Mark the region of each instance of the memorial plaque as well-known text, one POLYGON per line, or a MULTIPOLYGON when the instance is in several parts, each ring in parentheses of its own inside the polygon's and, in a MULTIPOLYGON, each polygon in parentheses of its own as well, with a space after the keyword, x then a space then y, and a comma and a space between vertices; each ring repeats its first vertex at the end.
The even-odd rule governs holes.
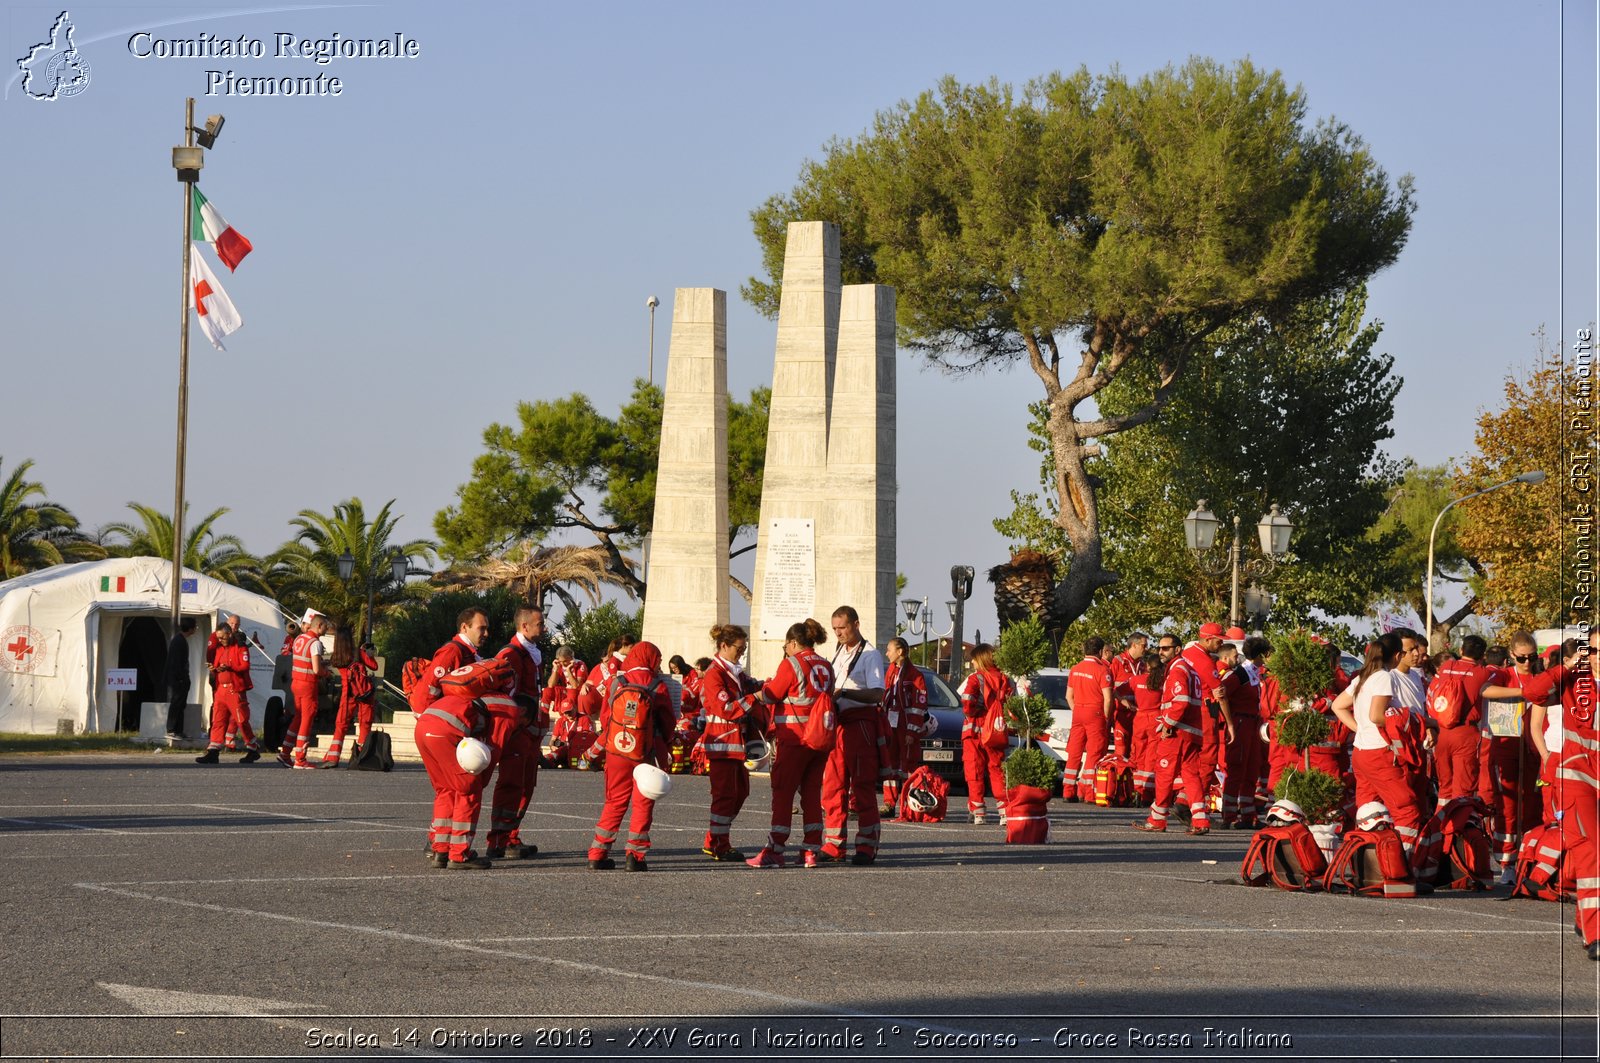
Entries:
POLYGON ((782 641, 789 626, 814 615, 816 581, 815 521, 807 518, 780 518, 768 521, 765 559, 765 575, 759 607, 761 622, 759 639, 782 641))

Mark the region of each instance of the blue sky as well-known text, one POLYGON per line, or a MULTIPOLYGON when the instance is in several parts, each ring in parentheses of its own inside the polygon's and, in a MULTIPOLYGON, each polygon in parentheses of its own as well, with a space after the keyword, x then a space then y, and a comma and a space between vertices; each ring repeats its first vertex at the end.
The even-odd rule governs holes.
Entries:
MULTIPOLYGON (((129 500, 171 510, 181 192, 167 157, 181 137, 184 96, 228 118, 201 187, 257 249, 224 283, 246 321, 222 355, 194 333, 188 486, 192 512, 228 506, 222 526, 263 552, 287 538, 293 513, 359 495, 372 507, 396 497, 403 536, 431 535, 431 519, 467 477, 487 423, 513 419, 516 401, 583 392, 612 412, 647 365, 647 295, 658 295, 657 380, 665 360, 675 286, 729 289, 730 390, 741 396, 770 377, 775 327, 737 298, 737 287, 761 267, 747 212, 792 180, 829 136, 858 134, 875 114, 944 76, 1017 82, 1057 69, 1147 71, 1196 54, 1275 67, 1306 90, 1313 116, 1337 116, 1364 137, 1390 175, 1413 174, 1420 209, 1401 261, 1374 281, 1368 307, 1404 380, 1390 452, 1436 464, 1470 452, 1476 411, 1499 400, 1501 377, 1534 357, 1536 328, 1563 337, 1595 317, 1595 5, 1555 3, 1014 3, 980 17, 971 3, 883 0, 870 4, 308 5, 100 5, 69 8, 93 81, 81 95, 45 104, 24 98, 13 78, 0 109, 7 165, 0 174, 4 328, 0 456, 36 459, 35 475, 89 526, 126 518, 129 500), (310 61, 271 57, 274 35, 416 38, 419 59, 310 61), (267 59, 135 59, 126 39, 140 29, 162 38, 244 34, 266 40, 267 59), (205 97, 208 68, 250 76, 339 76, 340 97, 205 97)), ((900 372, 900 562, 911 595, 945 599, 949 565, 1002 563, 1006 546, 989 524, 1037 475, 1023 426, 1039 385, 1023 372, 950 380, 906 360, 900 372)), ((8 3, 2 24, 7 67, 45 35, 61 7, 8 3)), ((992 598, 980 579, 969 625, 994 633, 992 598)))

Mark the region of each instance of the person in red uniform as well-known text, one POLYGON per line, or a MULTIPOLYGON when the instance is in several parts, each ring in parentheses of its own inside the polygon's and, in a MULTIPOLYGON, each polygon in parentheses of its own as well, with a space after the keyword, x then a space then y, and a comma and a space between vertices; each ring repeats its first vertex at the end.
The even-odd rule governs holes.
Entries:
POLYGON ((1493 706, 1485 705, 1480 725, 1478 793, 1491 811, 1492 858, 1501 871, 1502 885, 1514 881, 1516 860, 1522 834, 1541 823, 1541 801, 1536 785, 1540 757, 1531 734, 1529 708, 1521 693, 1523 685, 1543 669, 1532 634, 1521 629, 1512 634, 1509 645, 1510 667, 1499 669, 1492 681, 1479 691, 1483 699, 1510 702, 1511 719, 1492 720, 1493 706), (1506 735, 1507 725, 1518 733, 1506 735), (1491 731, 1492 722, 1501 724, 1491 731))
MULTIPOLYGON (((487 741, 490 731, 488 704, 504 697, 467 698, 457 694, 443 694, 416 718, 415 740, 435 794, 429 837, 431 867, 459 870, 488 869, 493 862, 471 849, 482 805, 482 794, 491 769, 472 774, 461 768, 456 755, 457 744, 468 735, 487 741)), ((509 691, 512 681, 508 672, 502 693, 509 691)))
POLYGON ((579 693, 587 678, 587 667, 577 659, 571 647, 563 645, 557 649, 547 685, 541 697, 548 716, 550 744, 550 758, 547 766, 571 767, 570 736, 578 711, 579 693))
POLYGON ((588 671, 578 695, 578 712, 569 736, 569 753, 574 767, 584 770, 591 770, 597 757, 604 758, 604 751, 594 743, 606 705, 605 701, 611 682, 621 669, 625 659, 635 643, 634 636, 623 634, 613 639, 608 646, 606 654, 588 671))
POLYGON ((233 628, 224 626, 215 633, 216 645, 207 651, 214 688, 210 736, 206 752, 195 759, 197 763, 217 764, 226 741, 231 741, 234 733, 243 733, 247 750, 239 763, 248 764, 260 759, 260 748, 251 726, 246 692, 252 687, 248 648, 236 639, 233 628))
POLYGON ((354 721, 356 728, 356 745, 358 749, 367 743, 370 736, 375 695, 372 672, 377 666, 370 644, 355 648, 350 630, 340 627, 335 634, 334 645, 329 661, 331 667, 339 672, 341 680, 340 702, 333 732, 321 763, 322 768, 336 768, 341 758, 344 738, 354 721))
POLYGON ((519 830, 537 782, 542 734, 538 698, 541 687, 542 655, 537 643, 544 633, 543 611, 534 607, 521 607, 514 615, 515 630, 507 645, 496 656, 507 663, 516 677, 512 701, 515 711, 493 713, 491 745, 499 750, 490 805, 490 828, 486 837, 486 857, 524 859, 537 855, 538 846, 524 843, 519 830))
MULTIPOLYGON (((221 645, 222 632, 225 627, 230 632, 233 644, 244 647, 248 657, 248 647, 244 642, 244 637, 239 629, 240 619, 239 614, 233 614, 226 617, 222 625, 208 636, 205 658, 209 670, 208 683, 213 693, 213 707, 216 701, 215 694, 218 684, 218 676, 216 671, 210 667, 213 663, 217 648, 221 645)), ((229 732, 225 737, 225 749, 230 752, 235 751, 235 732, 229 732)))
POLYGON ((739 664, 748 642, 748 631, 737 625, 718 625, 709 630, 715 653, 700 682, 700 704, 705 723, 700 739, 708 761, 710 789, 709 823, 701 851, 715 861, 742 861, 747 858, 730 844, 731 827, 749 794, 751 774, 746 766, 745 728, 751 722, 753 698, 760 686, 745 676, 739 664))
POLYGON ((1251 636, 1244 639, 1242 651, 1235 651, 1231 656, 1231 666, 1223 679, 1223 686, 1233 719, 1234 732, 1224 749, 1225 770, 1223 792, 1222 822, 1224 829, 1256 829, 1258 825, 1256 810, 1256 793, 1265 750, 1260 731, 1261 681, 1266 658, 1273 650, 1266 638, 1251 636))
POLYGON ((1358 807, 1372 801, 1380 801, 1388 809, 1408 856, 1417 845, 1420 830, 1429 814, 1417 802, 1415 792, 1384 728, 1386 715, 1394 698, 1394 678, 1391 671, 1400 658, 1403 647, 1400 635, 1389 631, 1367 646, 1363 668, 1333 703, 1332 710, 1354 735, 1351 763, 1355 779, 1355 802, 1358 807))
POLYGON ((589 868, 606 871, 616 866, 609 853, 631 802, 632 810, 625 850, 627 871, 646 872, 654 801, 640 793, 634 779, 634 770, 640 763, 652 763, 665 771, 675 718, 671 697, 660 674, 661 655, 658 648, 650 642, 633 643, 608 687, 603 700, 600 733, 604 742, 612 725, 611 715, 625 683, 649 689, 650 728, 642 733, 632 751, 608 747, 604 760, 605 798, 588 853, 589 868))
POLYGON ((1600 712, 1600 693, 1593 673, 1600 650, 1600 627, 1592 628, 1585 644, 1573 645, 1560 664, 1526 680, 1519 690, 1530 706, 1530 729, 1542 758, 1541 776, 1553 791, 1558 819, 1581 836, 1578 844, 1570 846, 1564 857, 1577 869, 1577 898, 1575 926, 1590 959, 1600 961, 1600 835, 1600 712), (1561 749, 1552 751, 1544 741, 1545 704, 1558 697, 1561 707, 1561 749))
POLYGON ((488 636, 488 619, 485 611, 477 607, 468 607, 457 616, 458 633, 437 650, 431 659, 428 673, 431 677, 430 697, 438 697, 440 693, 439 685, 444 676, 457 669, 481 660, 480 651, 488 636))
POLYGON ((794 802, 798 792, 803 822, 803 867, 817 867, 824 823, 821 790, 828 753, 812 749, 802 741, 811 713, 826 710, 817 701, 832 691, 834 680, 832 666, 814 650, 828 635, 813 617, 789 627, 784 644, 785 659, 759 693, 763 702, 771 708, 771 732, 774 754, 771 775, 771 818, 767 844, 745 863, 756 869, 784 868, 785 851, 791 832, 794 802))
POLYGON ((994 646, 984 643, 975 647, 971 657, 973 671, 962 685, 960 692, 964 717, 962 726, 963 770, 967 784, 969 813, 972 824, 986 823, 985 785, 996 799, 999 820, 1004 823, 1006 786, 1001 766, 1007 749, 990 749, 983 744, 982 725, 989 713, 1003 706, 1005 699, 1015 693, 1014 683, 994 664, 994 646))
POLYGON ((279 763, 298 769, 309 769, 314 767, 307 762, 307 751, 313 731, 321 680, 330 672, 323 655, 322 638, 328 628, 327 617, 315 613, 307 620, 301 635, 297 636, 292 647, 292 693, 296 710, 293 726, 287 729, 278 756, 279 763))
POLYGON ((1195 762, 1197 771, 1196 778, 1183 777, 1184 791, 1192 803, 1196 799, 1204 802, 1216 777, 1219 753, 1225 743, 1219 740, 1217 721, 1227 710, 1226 695, 1222 690, 1215 657, 1222 647, 1224 631, 1220 624, 1208 623, 1201 626, 1195 640, 1186 645, 1182 653, 1193 669, 1200 684, 1203 711, 1200 715, 1201 746, 1195 762))
POLYGON ((1133 762, 1133 733, 1137 708, 1137 699, 1132 690, 1131 679, 1147 670, 1148 662, 1145 658, 1149 637, 1142 632, 1134 632, 1128 639, 1124 650, 1111 659, 1110 668, 1113 684, 1113 700, 1112 719, 1115 750, 1121 756, 1133 762))
POLYGON ((896 637, 887 643, 885 649, 888 666, 886 670, 883 722, 886 738, 886 760, 892 773, 883 786, 884 807, 881 811, 886 816, 894 815, 904 782, 921 763, 921 742, 927 723, 927 686, 925 677, 909 658, 909 648, 905 639, 896 637))
POLYGON ((1067 679, 1066 697, 1072 719, 1066 751, 1062 784, 1064 801, 1092 801, 1096 766, 1112 744, 1113 678, 1109 663, 1103 658, 1104 640, 1092 635, 1084 643, 1082 660, 1070 669, 1067 679))
MULTIPOLYGON (((1155 796, 1146 819, 1132 824, 1137 830, 1164 833, 1180 776, 1185 782, 1185 793, 1191 812, 1190 834, 1203 835, 1210 831, 1205 788, 1197 782, 1202 776, 1199 762, 1203 737, 1201 719, 1206 710, 1202 702, 1206 679, 1202 679, 1201 668, 1209 676, 1215 676, 1209 651, 1196 642, 1183 652, 1172 657, 1162 689, 1162 709, 1156 725, 1159 739, 1155 796), (1188 651, 1198 647, 1198 654, 1188 651)), ((1232 739, 1233 725, 1225 697, 1217 690, 1226 738, 1232 739)), ((1201 640, 1220 642, 1220 625, 1209 624, 1201 628, 1201 640)))
MULTIPOLYGON (((1463 640, 1461 658, 1443 663, 1439 668, 1438 677, 1453 676, 1460 682, 1468 706, 1459 721, 1447 727, 1442 721, 1435 751, 1435 764, 1438 782, 1438 806, 1442 807, 1455 797, 1477 794, 1478 787, 1479 726, 1482 715, 1482 690, 1494 677, 1496 671, 1482 663, 1487 647, 1483 637, 1468 634, 1463 640)), ((1430 689, 1430 705, 1434 698, 1430 689)))
POLYGON ((1146 670, 1130 677, 1129 683, 1136 705, 1131 749, 1135 787, 1142 801, 1149 802, 1154 800, 1159 738, 1157 732, 1162 700, 1163 687, 1168 667, 1182 648, 1176 636, 1164 635, 1158 637, 1155 649, 1156 663, 1146 670))
POLYGON ((861 635, 858 611, 848 605, 837 608, 830 618, 837 645, 831 663, 834 675, 833 697, 837 716, 836 740, 825 769, 822 794, 824 813, 824 843, 817 857, 822 862, 844 861, 848 814, 853 809, 858 817, 852 865, 865 866, 874 862, 880 844, 881 816, 877 796, 884 777, 881 750, 886 743, 880 724, 880 706, 884 696, 887 665, 883 655, 861 635))

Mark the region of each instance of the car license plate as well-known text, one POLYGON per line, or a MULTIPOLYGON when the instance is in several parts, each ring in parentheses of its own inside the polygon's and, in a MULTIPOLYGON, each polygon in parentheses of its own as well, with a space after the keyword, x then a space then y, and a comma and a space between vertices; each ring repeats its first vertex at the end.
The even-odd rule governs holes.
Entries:
POLYGON ((956 753, 952 750, 925 750, 922 755, 925 761, 946 761, 953 762, 956 753))

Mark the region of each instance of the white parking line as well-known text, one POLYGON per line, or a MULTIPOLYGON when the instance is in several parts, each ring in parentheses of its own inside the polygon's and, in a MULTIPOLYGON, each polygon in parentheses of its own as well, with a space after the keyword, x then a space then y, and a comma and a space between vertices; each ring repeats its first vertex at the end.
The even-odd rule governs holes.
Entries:
MULTIPOLYGON (((1114 928, 1090 927, 1059 927, 1011 929, 942 929, 933 927, 907 930, 843 930, 787 931, 748 930, 738 933, 711 933, 695 932, 654 934, 529 936, 462 939, 479 943, 541 943, 606 941, 633 942, 656 940, 747 939, 756 932, 762 940, 774 938, 905 938, 1073 935, 1257 934, 1262 935, 1395 935, 1395 927, 1374 927, 1359 928, 1144 927, 1114 928)), ((1403 934, 1526 936, 1549 935, 1553 941, 1562 937, 1555 926, 1536 930, 1437 928, 1410 928, 1398 931, 1403 934)))

